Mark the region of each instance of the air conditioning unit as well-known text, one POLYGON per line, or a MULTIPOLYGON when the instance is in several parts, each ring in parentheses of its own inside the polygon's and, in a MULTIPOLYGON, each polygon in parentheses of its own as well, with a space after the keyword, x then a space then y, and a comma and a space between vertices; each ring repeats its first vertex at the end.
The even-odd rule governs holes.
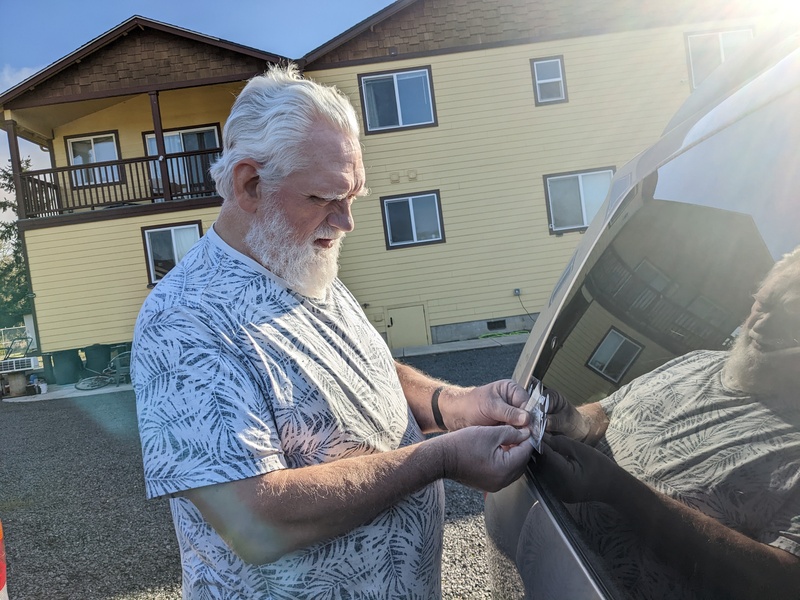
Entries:
POLYGON ((31 370, 37 370, 42 368, 43 364, 40 357, 22 357, 24 358, 9 359, 0 361, 0 374, 31 370))

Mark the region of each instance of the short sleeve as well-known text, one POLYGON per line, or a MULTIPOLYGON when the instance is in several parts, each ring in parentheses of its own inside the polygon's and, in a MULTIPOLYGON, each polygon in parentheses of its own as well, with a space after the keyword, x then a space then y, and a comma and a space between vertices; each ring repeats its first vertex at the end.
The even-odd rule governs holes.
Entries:
MULTIPOLYGON (((131 368, 136 398, 139 430, 142 446, 146 492, 149 499, 203 486, 243 479, 286 467, 272 413, 270 400, 236 347, 203 315, 185 308, 150 314, 146 323, 138 324, 134 339, 131 368)), ((281 377, 277 372, 272 379, 281 377)))

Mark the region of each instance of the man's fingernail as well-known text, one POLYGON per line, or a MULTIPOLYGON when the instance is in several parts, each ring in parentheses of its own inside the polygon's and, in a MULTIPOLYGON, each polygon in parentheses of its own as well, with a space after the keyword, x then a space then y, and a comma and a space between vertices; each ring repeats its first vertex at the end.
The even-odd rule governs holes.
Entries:
POLYGON ((524 414, 519 414, 517 420, 518 425, 522 426, 523 425, 525 424, 526 415, 523 413, 524 414))

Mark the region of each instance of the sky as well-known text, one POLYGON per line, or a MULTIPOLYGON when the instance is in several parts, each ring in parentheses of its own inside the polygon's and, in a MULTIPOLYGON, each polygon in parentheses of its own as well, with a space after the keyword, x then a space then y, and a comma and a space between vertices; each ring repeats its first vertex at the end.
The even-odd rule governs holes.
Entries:
MULTIPOLYGON (((102 0, 0 0, 3 27, 0 33, 0 93, 5 91, 105 33, 131 17, 137 15, 290 58, 299 58, 387 6, 395 0, 102 0)), ((49 159, 35 146, 21 140, 20 149, 23 157, 31 156, 34 168, 50 168, 49 159)), ((9 155, 7 135, 0 129, 0 165, 8 165, 9 155)))

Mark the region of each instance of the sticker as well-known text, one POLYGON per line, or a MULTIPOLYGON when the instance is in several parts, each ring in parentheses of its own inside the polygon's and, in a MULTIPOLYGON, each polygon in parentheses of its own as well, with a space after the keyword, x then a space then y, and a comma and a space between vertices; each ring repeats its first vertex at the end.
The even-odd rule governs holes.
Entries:
POLYGON ((529 440, 532 445, 537 452, 541 452, 541 442, 543 438, 546 426, 547 416, 547 411, 549 407, 549 398, 547 394, 542 394, 542 389, 541 382, 537 382, 535 386, 531 385, 530 397, 524 408, 531 415, 531 422, 529 426, 531 433, 529 440))

